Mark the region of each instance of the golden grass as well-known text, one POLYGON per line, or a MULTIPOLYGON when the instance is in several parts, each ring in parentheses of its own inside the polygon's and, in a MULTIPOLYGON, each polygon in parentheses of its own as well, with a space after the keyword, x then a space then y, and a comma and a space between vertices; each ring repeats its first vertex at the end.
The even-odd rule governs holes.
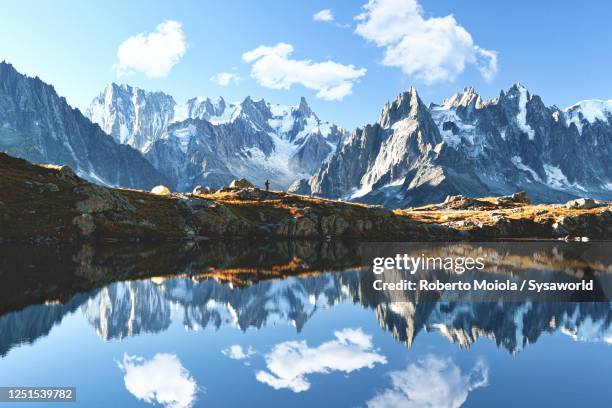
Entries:
POLYGON ((531 205, 530 204, 511 208, 503 208, 487 210, 461 210, 431 209, 435 206, 430 206, 412 209, 394 210, 397 215, 405 216, 417 222, 432 224, 444 224, 453 222, 464 221, 468 224, 473 223, 485 225, 493 225, 495 221, 494 217, 499 215, 506 219, 517 220, 524 219, 533 221, 539 223, 550 221, 556 221, 562 217, 583 215, 587 214, 592 215, 597 215, 604 211, 608 210, 608 207, 604 207, 589 209, 569 209, 560 205, 531 205))

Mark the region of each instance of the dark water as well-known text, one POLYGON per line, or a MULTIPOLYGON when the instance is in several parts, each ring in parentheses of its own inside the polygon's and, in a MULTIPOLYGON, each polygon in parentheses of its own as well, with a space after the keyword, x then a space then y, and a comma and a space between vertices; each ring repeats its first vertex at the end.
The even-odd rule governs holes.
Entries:
POLYGON ((592 275, 598 281, 598 301, 539 300, 491 301, 458 300, 443 293, 424 299, 414 293, 373 291, 371 271, 364 265, 363 254, 372 251, 373 245, 336 243, 259 243, 238 241, 159 246, 123 246, 59 248, 3 247, 0 251, 0 386, 76 386, 78 403, 64 404, 70 407, 234 407, 251 406, 282 407, 612 407, 612 305, 611 301, 612 248, 611 244, 405 244, 416 252, 486 253, 491 262, 488 273, 505 279, 538 276, 560 280, 592 275))

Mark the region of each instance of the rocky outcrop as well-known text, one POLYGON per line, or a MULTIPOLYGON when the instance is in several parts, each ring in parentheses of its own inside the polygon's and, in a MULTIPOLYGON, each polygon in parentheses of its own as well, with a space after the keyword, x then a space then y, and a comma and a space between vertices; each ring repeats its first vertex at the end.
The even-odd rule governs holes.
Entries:
POLYGON ((209 194, 213 192, 213 191, 210 187, 206 186, 204 186, 204 187, 199 185, 195 187, 192 192, 194 195, 198 195, 209 194))
POLYGON ((255 236, 285 238, 323 239, 335 237, 346 237, 376 240, 449 238, 448 230, 432 225, 419 224, 385 209, 266 191, 250 187, 227 188, 208 195, 169 193, 162 195, 127 189, 112 189, 91 184, 73 175, 67 177, 65 170, 33 165, 0 153, 0 189, 6 192, 0 205, 0 239, 37 241, 46 240, 121 240, 192 239, 200 237, 251 237, 255 236))
POLYGON ((595 208, 570 209, 563 205, 532 205, 522 192, 513 196, 472 199, 460 196, 450 197, 443 204, 393 211, 377 206, 349 203, 263 190, 236 183, 236 187, 203 194, 171 193, 165 188, 162 195, 127 189, 112 189, 92 184, 79 178, 67 168, 39 166, 0 153, 0 189, 3 193, 0 203, 0 239, 36 241, 49 240, 169 240, 196 239, 200 237, 262 237, 294 239, 317 239, 348 238, 371 241, 484 239, 515 238, 550 238, 581 237, 608 239, 612 234, 612 208, 609 203, 595 208))
POLYGON ((236 179, 231 182, 229 186, 230 188, 245 189, 250 188, 254 188, 254 185, 249 181, 243 178, 241 179, 236 179))
POLYGON ((462 210, 490 210, 502 208, 511 208, 531 204, 530 200, 527 196, 525 192, 519 192, 506 196, 492 197, 484 199, 478 199, 466 197, 462 195, 451 196, 447 196, 443 203, 432 205, 433 208, 441 209, 462 210))
POLYGON ((589 209, 601 207, 606 206, 605 202, 598 201, 588 198, 581 198, 579 199, 571 200, 566 203, 565 206, 570 209, 589 209))
POLYGON ((451 197, 444 203, 396 211, 396 212, 410 217, 416 221, 430 223, 450 228, 460 233, 467 239, 489 240, 511 238, 529 238, 577 240, 602 239, 607 240, 612 236, 612 203, 606 202, 596 207, 586 208, 570 208, 562 204, 549 204, 531 205, 528 197, 523 192, 508 196, 472 199, 461 196, 451 197))

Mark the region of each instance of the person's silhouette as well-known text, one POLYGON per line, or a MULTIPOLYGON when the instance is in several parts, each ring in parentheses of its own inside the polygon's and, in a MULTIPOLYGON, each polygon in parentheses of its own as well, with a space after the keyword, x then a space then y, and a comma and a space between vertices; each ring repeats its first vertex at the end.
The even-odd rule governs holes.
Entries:
POLYGON ((268 179, 267 181, 266 179, 265 184, 266 191, 270 191, 269 190, 270 183, 268 179))

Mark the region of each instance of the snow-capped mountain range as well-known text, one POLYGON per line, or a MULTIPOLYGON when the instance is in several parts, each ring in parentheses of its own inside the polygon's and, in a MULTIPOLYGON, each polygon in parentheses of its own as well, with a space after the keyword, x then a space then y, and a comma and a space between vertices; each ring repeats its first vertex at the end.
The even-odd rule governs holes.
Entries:
POLYGON ((402 207, 442 201, 447 195, 462 194, 470 196, 501 195, 524 190, 536 201, 553 202, 579 196, 612 200, 612 101, 584 101, 563 110, 544 104, 539 96, 533 95, 522 85, 516 84, 493 99, 484 100, 470 87, 439 104, 424 105, 414 87, 385 106, 377 123, 355 129, 329 161, 323 164, 313 177, 295 182, 290 191, 327 197, 381 204, 390 207, 402 207))
POLYGON ((247 97, 240 102, 228 103, 221 97, 214 99, 199 97, 190 99, 184 104, 178 104, 172 96, 159 92, 150 92, 127 85, 112 84, 108 85, 92 102, 85 114, 119 143, 129 145, 141 151, 150 162, 173 182, 173 187, 181 191, 188 191, 198 184, 217 188, 228 185, 232 179, 245 177, 260 186, 269 178, 275 189, 285 189, 296 179, 312 175, 335 151, 338 144, 347 132, 336 125, 322 121, 312 111, 303 97, 297 106, 283 106, 247 97))
POLYGON ((357 128, 350 134, 335 124, 320 120, 303 98, 294 106, 278 105, 248 97, 237 103, 228 103, 222 98, 192 98, 181 105, 164 92, 150 92, 126 85, 109 84, 94 100, 83 116, 43 81, 20 74, 10 64, 3 62, 0 66, 0 150, 31 161, 71 166, 81 177, 100 184, 148 189, 157 184, 164 184, 176 191, 190 191, 196 184, 218 188, 237 178, 247 178, 260 187, 269 178, 273 189, 347 200, 380 204, 393 208, 443 201, 447 195, 462 194, 470 196, 500 195, 525 190, 537 202, 558 202, 578 196, 612 200, 612 101, 587 100, 564 109, 545 105, 539 96, 530 93, 524 86, 517 84, 492 99, 482 99, 473 88, 466 88, 439 104, 425 105, 414 87, 384 106, 377 122, 357 128))

